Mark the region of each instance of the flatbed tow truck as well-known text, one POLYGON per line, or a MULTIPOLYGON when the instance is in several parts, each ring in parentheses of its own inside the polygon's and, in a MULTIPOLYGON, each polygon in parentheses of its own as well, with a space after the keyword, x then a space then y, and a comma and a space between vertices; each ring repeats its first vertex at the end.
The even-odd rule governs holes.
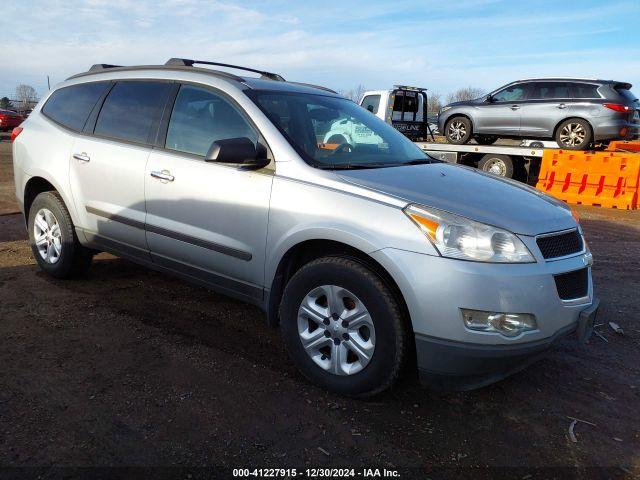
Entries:
POLYGON ((395 85, 392 90, 366 91, 361 99, 360 105, 401 132, 427 153, 444 161, 472 166, 493 174, 535 184, 540 168, 542 156, 547 144, 552 143, 539 141, 527 142, 529 146, 501 145, 480 145, 474 144, 458 145, 436 142, 437 122, 435 118, 429 118, 427 114, 428 97, 426 88, 395 85))

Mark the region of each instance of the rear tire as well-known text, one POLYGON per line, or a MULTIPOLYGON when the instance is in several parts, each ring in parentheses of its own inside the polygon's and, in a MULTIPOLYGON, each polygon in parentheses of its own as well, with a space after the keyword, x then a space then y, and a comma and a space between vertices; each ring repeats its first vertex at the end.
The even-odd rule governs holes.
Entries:
POLYGON ((343 257, 324 257, 306 264, 291 278, 286 287, 280 307, 281 331, 283 340, 292 359, 303 375, 316 384, 328 390, 345 395, 365 397, 375 395, 390 387, 396 380, 407 357, 408 342, 409 336, 402 311, 392 292, 379 276, 356 260, 343 257))
POLYGON ((469 142, 472 137, 472 125, 470 120, 465 117, 457 116, 448 120, 446 124, 444 133, 448 143, 455 144, 465 144, 469 142))
POLYGON ((499 137, 494 135, 477 135, 475 136, 474 137, 475 141, 480 145, 490 145, 494 143, 498 140, 499 137))
POLYGON ((29 239, 33 254, 40 267, 53 277, 63 279, 82 275, 86 273, 92 261, 93 251, 84 247, 79 243, 71 217, 61 197, 57 192, 50 191, 41 193, 35 198, 29 210, 28 227, 29 239))
POLYGON ((581 119, 569 119, 562 122, 558 127, 556 131, 555 139, 560 148, 571 150, 584 150, 590 147, 592 140, 592 132, 590 124, 586 121, 581 119))
POLYGON ((495 154, 485 154, 477 165, 479 170, 499 176, 509 178, 513 178, 514 170, 514 166, 512 158, 507 155, 495 154))

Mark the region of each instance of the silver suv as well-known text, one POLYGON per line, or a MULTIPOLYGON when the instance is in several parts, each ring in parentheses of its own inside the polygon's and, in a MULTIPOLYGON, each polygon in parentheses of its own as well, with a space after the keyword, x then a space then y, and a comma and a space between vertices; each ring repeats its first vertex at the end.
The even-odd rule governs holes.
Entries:
POLYGON ((99 65, 62 83, 44 98, 18 131, 13 146, 16 194, 24 213, 33 254, 41 268, 57 279, 85 273, 95 252, 106 251, 260 306, 269 324, 280 325, 283 341, 301 373, 319 385, 342 394, 368 396, 390 387, 409 362, 417 365, 423 381, 442 386, 465 389, 489 383, 514 372, 564 336, 577 330, 586 339, 597 308, 591 277, 592 258, 575 215, 566 205, 523 185, 430 158, 397 131, 357 105, 324 88, 284 81, 279 75, 263 72, 255 79, 193 65, 215 63, 173 59, 163 66, 121 67, 99 65), (323 144, 324 137, 338 121, 354 124, 354 144, 323 144))
POLYGON ((574 79, 532 79, 513 82, 479 99, 452 103, 442 108, 439 117, 439 128, 449 143, 464 144, 475 138, 477 143, 485 145, 494 143, 498 138, 554 139, 561 148, 580 150, 612 140, 637 138, 640 128, 640 103, 630 90, 632 85, 628 83, 613 81, 574 79))

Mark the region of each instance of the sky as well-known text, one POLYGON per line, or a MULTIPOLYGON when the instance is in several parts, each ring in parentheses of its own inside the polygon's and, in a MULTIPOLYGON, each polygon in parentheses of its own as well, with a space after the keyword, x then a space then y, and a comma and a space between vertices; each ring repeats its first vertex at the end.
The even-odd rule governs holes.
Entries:
POLYGON ((369 89, 384 89, 400 84, 424 87, 443 95, 469 85, 489 91, 515 79, 552 76, 614 79, 634 83, 636 96, 640 93, 640 0, 581 1, 565 2, 546 0, 425 0, 421 1, 335 0, 309 1, 123 0, 2 0, 0 27, 3 37, 0 53, 0 96, 12 97, 18 83, 31 84, 41 95, 47 93, 47 74, 52 86, 98 62, 122 65, 163 63, 172 56, 244 65, 279 73, 287 79, 322 85, 344 91, 362 85, 369 89))

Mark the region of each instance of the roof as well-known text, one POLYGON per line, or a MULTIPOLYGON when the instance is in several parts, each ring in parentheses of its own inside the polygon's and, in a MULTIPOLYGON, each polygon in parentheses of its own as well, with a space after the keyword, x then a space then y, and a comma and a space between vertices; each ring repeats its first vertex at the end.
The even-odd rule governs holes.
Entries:
POLYGON ((106 64, 95 64, 87 71, 71 76, 66 80, 81 78, 100 74, 141 71, 176 71, 194 73, 201 73, 236 82, 247 88, 254 89, 308 93, 321 93, 317 90, 337 96, 337 92, 325 87, 303 83, 287 81, 280 75, 251 68, 214 62, 172 58, 163 65, 152 65, 122 66, 106 64), (241 76, 229 72, 208 68, 197 67, 193 64, 206 64, 253 72, 261 74, 260 78, 241 76))

